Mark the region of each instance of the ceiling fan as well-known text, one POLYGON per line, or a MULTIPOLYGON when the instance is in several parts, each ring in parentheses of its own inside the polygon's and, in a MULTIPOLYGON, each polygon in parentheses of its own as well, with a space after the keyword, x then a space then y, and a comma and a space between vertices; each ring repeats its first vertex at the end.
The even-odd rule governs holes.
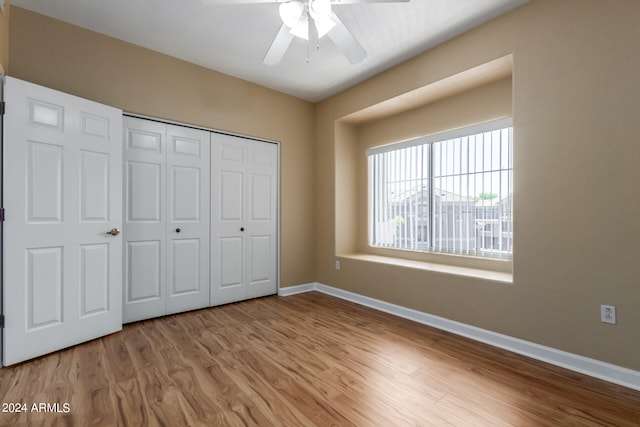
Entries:
MULTIPOLYGON (((343 53, 352 64, 362 61, 366 56, 366 52, 355 37, 333 11, 331 7, 335 5, 408 2, 411 0, 202 0, 204 3, 218 5, 257 4, 270 3, 279 4, 279 13, 283 23, 271 46, 263 59, 263 63, 270 66, 279 64, 295 36, 308 40, 310 46, 319 46, 318 42, 321 37, 328 36, 332 41, 343 53)), ((309 54, 305 60, 309 61, 309 54)))

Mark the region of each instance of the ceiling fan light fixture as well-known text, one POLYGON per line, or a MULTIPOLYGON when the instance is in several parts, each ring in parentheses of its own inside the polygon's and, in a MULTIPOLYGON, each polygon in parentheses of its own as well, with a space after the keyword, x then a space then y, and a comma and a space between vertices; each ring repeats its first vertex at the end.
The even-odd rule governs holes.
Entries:
POLYGON ((308 40, 308 21, 306 18, 302 18, 304 19, 300 19, 293 27, 292 26, 289 32, 293 35, 297 37, 301 38, 305 40, 308 40))
POLYGON ((317 22, 324 21, 330 19, 331 13, 331 0, 310 0, 308 6, 311 17, 317 22))
POLYGON ((303 19, 304 5, 302 1, 289 1, 291 2, 281 3, 279 7, 279 13, 282 20, 284 24, 288 27, 292 29, 298 25, 302 21, 306 21, 306 19, 303 19))
POLYGON ((308 6, 309 14, 315 22, 318 32, 318 37, 321 38, 329 32, 336 24, 331 18, 332 13, 331 0, 310 0, 308 6))

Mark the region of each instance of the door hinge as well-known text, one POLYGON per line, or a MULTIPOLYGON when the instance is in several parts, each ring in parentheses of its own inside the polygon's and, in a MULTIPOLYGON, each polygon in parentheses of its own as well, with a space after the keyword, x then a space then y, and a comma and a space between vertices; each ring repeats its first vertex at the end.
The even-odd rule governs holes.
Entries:
POLYGON ((5 113, 5 109, 6 105, 5 101, 0 101, 0 115, 4 115, 5 113))
POLYGON ((4 222, 5 220, 5 210, 4 208, 0 208, 0 222, 4 222))
POLYGON ((4 314, 0 314, 0 329, 4 329, 5 327, 5 318, 4 314))

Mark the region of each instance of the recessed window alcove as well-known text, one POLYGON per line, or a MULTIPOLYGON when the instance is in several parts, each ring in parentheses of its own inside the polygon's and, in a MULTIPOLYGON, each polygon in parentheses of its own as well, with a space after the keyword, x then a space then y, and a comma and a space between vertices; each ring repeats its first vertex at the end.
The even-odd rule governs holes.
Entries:
MULTIPOLYGON (((368 210, 370 193, 366 149, 456 129, 483 122, 512 116, 513 55, 508 55, 371 105, 342 117, 335 122, 335 183, 336 187, 335 214, 335 257, 352 258, 367 261, 462 275, 512 283, 512 261, 485 259, 463 256, 371 247, 368 241, 368 210)), ((517 151, 517 135, 514 143, 517 151)))

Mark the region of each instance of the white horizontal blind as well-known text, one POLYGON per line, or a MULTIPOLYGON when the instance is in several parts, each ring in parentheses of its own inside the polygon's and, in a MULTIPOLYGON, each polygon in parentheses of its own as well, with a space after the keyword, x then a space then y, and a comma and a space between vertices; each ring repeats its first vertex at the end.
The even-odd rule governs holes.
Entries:
POLYGON ((449 253, 510 259, 512 255, 513 149, 511 119, 506 119, 396 144, 376 148, 368 151, 371 174, 370 242, 373 246, 449 253))

